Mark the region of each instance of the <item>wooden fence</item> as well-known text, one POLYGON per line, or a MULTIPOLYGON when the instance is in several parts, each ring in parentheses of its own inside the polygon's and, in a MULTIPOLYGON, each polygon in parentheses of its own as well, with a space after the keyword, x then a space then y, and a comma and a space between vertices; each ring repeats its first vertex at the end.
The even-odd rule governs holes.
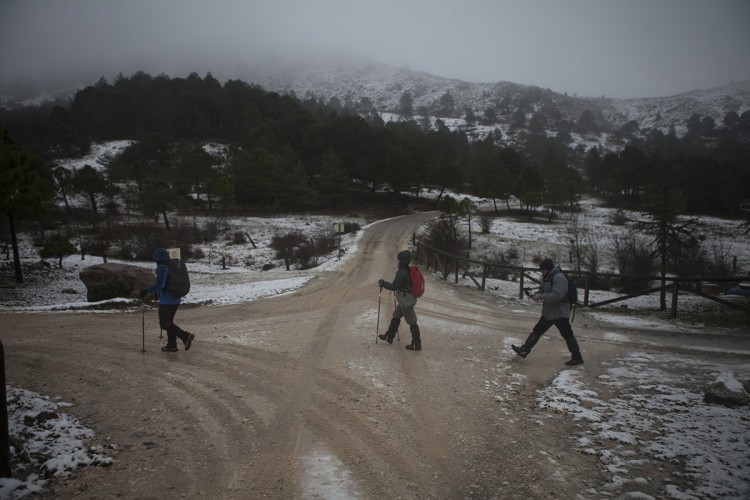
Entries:
MULTIPOLYGON (((726 284, 725 288, 743 281, 747 281, 748 277, 666 277, 647 275, 625 275, 610 273, 595 273, 583 271, 565 270, 566 274, 572 276, 579 289, 579 300, 584 307, 598 307, 658 292, 660 296, 662 291, 671 295, 670 313, 672 318, 677 318, 679 292, 687 292, 738 310, 750 315, 750 306, 729 301, 716 296, 722 284, 726 284), (630 283, 632 288, 659 283, 658 286, 639 288, 636 292, 597 302, 590 302, 591 284, 605 282, 630 283)), ((539 279, 529 274, 533 272, 537 273, 540 269, 474 260, 445 252, 418 241, 414 237, 413 244, 416 248, 414 260, 426 270, 432 270, 441 274, 445 280, 452 274, 457 284, 460 276, 471 279, 480 290, 485 290, 487 277, 503 276, 506 280, 518 282, 518 298, 523 299, 526 290, 537 287, 540 283, 539 279)))

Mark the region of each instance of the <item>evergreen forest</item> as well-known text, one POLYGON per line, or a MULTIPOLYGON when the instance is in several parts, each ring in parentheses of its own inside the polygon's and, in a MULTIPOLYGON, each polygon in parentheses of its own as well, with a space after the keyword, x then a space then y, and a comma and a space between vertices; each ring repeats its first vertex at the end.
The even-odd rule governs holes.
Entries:
MULTIPOLYGON (((655 194, 649 189, 667 174, 672 189, 680 193, 682 213, 741 217, 740 207, 750 192, 750 112, 726 114, 723 128, 696 115, 689 122, 684 136, 652 130, 646 137, 633 138, 617 153, 581 146, 571 149, 562 138, 546 136, 543 129, 528 129, 523 146, 509 147, 494 137, 472 142, 461 132, 449 130, 439 119, 435 128, 412 120, 384 123, 375 112, 361 113, 366 103, 358 103, 359 113, 350 107, 334 108, 311 97, 305 99, 271 92, 239 80, 229 80, 223 85, 209 74, 175 78, 137 73, 129 77, 120 75, 111 83, 104 79, 77 92, 72 100, 0 110, 0 125, 3 129, 3 185, 33 182, 26 176, 8 171, 10 165, 20 166, 18 154, 37 158, 22 169, 34 171, 36 202, 49 203, 52 197, 77 192, 89 198, 94 213, 120 195, 130 207, 152 215, 179 208, 197 208, 208 212, 234 210, 284 211, 347 208, 369 198, 399 204, 406 192, 416 194, 425 185, 441 190, 450 189, 495 200, 497 210, 545 211, 548 215, 573 206, 583 193, 597 194, 614 207, 639 207, 655 194), (128 139, 134 142, 119 156, 111 159, 104 172, 87 167, 74 172, 55 166, 58 159, 83 157, 93 142, 128 139), (209 154, 205 144, 221 145, 223 155, 209 154)), ((4 212, 14 211, 8 204, 23 205, 4 192, 4 212)))

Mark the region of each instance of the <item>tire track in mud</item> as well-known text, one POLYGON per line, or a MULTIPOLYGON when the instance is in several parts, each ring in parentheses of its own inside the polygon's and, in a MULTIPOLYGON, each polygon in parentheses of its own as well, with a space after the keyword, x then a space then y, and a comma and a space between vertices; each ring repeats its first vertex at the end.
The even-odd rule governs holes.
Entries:
MULTIPOLYGON (((362 312, 349 310, 370 302, 378 277, 390 278, 395 269, 395 255, 411 234, 408 226, 387 223, 363 245, 364 258, 353 261, 344 271, 328 273, 312 281, 299 293, 267 299, 246 306, 206 310, 199 308, 181 310, 178 321, 199 336, 192 351, 167 354, 159 353, 151 322, 146 356, 140 355, 140 316, 126 315, 128 323, 110 329, 116 339, 91 334, 110 322, 92 318, 89 332, 75 333, 79 318, 63 319, 63 333, 72 344, 83 344, 94 353, 88 363, 98 368, 85 383, 95 387, 95 377, 107 378, 106 367, 122 378, 122 395, 110 396, 100 404, 113 406, 105 418, 122 411, 126 420, 144 408, 151 413, 120 436, 127 442, 118 466, 129 469, 142 462, 152 468, 143 479, 188 496, 199 496, 204 489, 216 498, 263 497, 299 498, 301 479, 307 472, 300 459, 320 445, 340 459, 366 497, 440 498, 457 492, 454 480, 467 481, 456 470, 476 467, 474 450, 453 449, 471 441, 461 435, 474 420, 468 407, 458 412, 445 405, 462 404, 463 385, 455 388, 457 396, 446 399, 439 369, 429 357, 399 349, 388 354, 388 378, 403 380, 396 386, 403 391, 394 398, 343 366, 339 356, 364 356, 368 352, 350 337, 353 319, 362 312), (175 470, 184 477, 179 485, 169 484, 175 470)), ((104 482, 89 485, 90 497, 116 497, 104 482)), ((437 306, 447 321, 456 319, 449 313, 463 308, 441 298, 437 306)), ((149 496, 147 486, 130 489, 125 496, 149 496)), ((107 474, 93 468, 80 477, 101 477, 107 474)), ((474 305, 470 316, 482 317, 487 312, 474 305)), ((39 346, 54 346, 54 340, 39 340, 39 346)), ((70 347, 70 354, 82 352, 80 345, 70 347)), ((432 305, 417 313, 429 317, 432 305)), ((479 320, 478 325, 492 328, 489 322, 479 320)))
MULTIPOLYGON (((311 435, 322 441, 331 449, 340 451, 340 458, 357 477, 366 477, 373 474, 403 478, 419 476, 423 474, 423 465, 410 460, 409 455, 404 453, 404 442, 389 440, 389 432, 392 422, 386 410, 373 413, 372 406, 362 400, 369 397, 360 395, 367 392, 367 388, 327 372, 321 374, 318 380, 318 387, 325 392, 325 396, 306 414, 306 426, 311 435), (342 386, 349 386, 345 394, 342 394, 342 386)), ((377 491, 379 495, 393 495, 399 488, 392 485, 377 491)))
POLYGON ((381 443, 388 443, 376 428, 372 430, 371 416, 363 420, 358 415, 357 405, 352 403, 356 398, 351 395, 366 390, 342 377, 325 370, 325 356, 331 341, 338 341, 350 329, 340 315, 341 304, 349 303, 367 291, 367 282, 377 283, 376 271, 362 263, 369 253, 378 252, 381 245, 367 245, 364 257, 347 271, 335 277, 326 284, 315 283, 304 296, 304 303, 309 304, 315 300, 317 292, 326 295, 318 301, 324 309, 316 314, 316 320, 307 322, 312 332, 303 356, 299 361, 294 379, 290 384, 288 396, 279 405, 278 418, 267 432, 267 438, 262 442, 260 454, 266 458, 262 474, 272 496, 293 496, 298 493, 305 470, 298 470, 300 457, 305 456, 316 443, 321 442, 338 456, 350 470, 365 471, 371 476, 373 470, 382 470, 382 464, 390 462, 401 470, 411 470, 409 459, 397 460, 399 447, 390 445, 383 447, 381 443), (342 400, 342 388, 351 387, 351 392, 342 400), (326 385, 330 385, 332 390, 326 391, 326 385), (298 477, 291 477, 293 471, 298 477))
POLYGON ((208 445, 215 456, 214 460, 223 463, 232 463, 233 467, 226 467, 221 471, 225 478, 222 482, 226 484, 229 491, 235 491, 246 482, 250 470, 249 463, 256 452, 262 431, 265 427, 264 420, 242 396, 225 392, 226 384, 218 386, 184 378, 170 377, 170 386, 164 389, 167 396, 179 389, 181 393, 174 398, 179 404, 175 403, 174 414, 180 414, 182 425, 191 427, 193 435, 200 436, 200 441, 208 445), (194 427, 194 422, 199 422, 200 426, 194 427))

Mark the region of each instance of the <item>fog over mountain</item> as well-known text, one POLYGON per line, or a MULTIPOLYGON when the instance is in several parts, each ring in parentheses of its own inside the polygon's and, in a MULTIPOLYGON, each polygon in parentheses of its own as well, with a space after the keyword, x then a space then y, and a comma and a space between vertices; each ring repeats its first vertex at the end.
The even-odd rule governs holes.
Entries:
POLYGON ((441 0, 384 0, 374 3, 361 0, 213 0, 127 0, 3 0, 0 4, 0 85, 17 90, 37 85, 44 89, 92 83, 101 76, 107 78, 142 70, 154 75, 184 76, 190 72, 211 73, 219 79, 240 78, 247 68, 262 60, 311 59, 311 53, 342 52, 449 79, 483 83, 511 82, 547 88, 562 94, 596 97, 633 98, 661 97, 750 79, 750 31, 746 26, 750 16, 750 3, 745 0, 631 0, 624 2, 617 0, 471 0, 464 2, 441 0))

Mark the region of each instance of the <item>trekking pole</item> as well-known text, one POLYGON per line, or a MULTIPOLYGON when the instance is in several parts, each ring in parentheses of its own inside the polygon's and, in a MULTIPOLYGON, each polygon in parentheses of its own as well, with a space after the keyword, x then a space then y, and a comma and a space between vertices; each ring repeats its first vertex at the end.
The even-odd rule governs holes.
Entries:
POLYGON ((379 323, 380 311, 382 295, 382 288, 381 286, 379 291, 378 310, 376 328, 375 337, 375 341, 376 345, 378 343, 378 339, 379 323))
MULTIPOLYGON (((395 290, 392 294, 394 303, 394 312, 395 312, 397 305, 396 297, 395 294, 395 290)), ((397 342, 401 343, 400 342, 400 335, 398 329, 396 330, 397 342)))
MULTIPOLYGON (((163 330, 161 327, 161 321, 159 321, 160 325, 160 334, 159 339, 162 340, 163 340, 163 330)), ((156 292, 154 292, 154 300, 157 301, 158 301, 158 293, 156 292)))
POLYGON ((142 301, 142 309, 141 307, 142 313, 142 354, 145 355, 145 311, 146 305, 145 307, 145 302, 142 301))

